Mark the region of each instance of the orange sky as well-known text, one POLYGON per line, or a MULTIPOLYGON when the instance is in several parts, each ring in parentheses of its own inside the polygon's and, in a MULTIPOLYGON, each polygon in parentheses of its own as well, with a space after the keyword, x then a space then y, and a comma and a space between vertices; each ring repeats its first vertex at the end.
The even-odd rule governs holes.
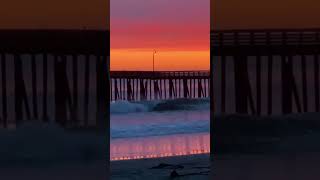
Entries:
POLYGON ((211 17, 212 22, 211 24, 211 28, 219 29, 242 28, 301 28, 320 27, 320 13, 319 9, 320 5, 320 1, 314 0, 211 0, 211 17))
POLYGON ((110 32, 111 34, 111 70, 152 70, 152 65, 153 49, 157 50, 155 57, 155 70, 208 70, 210 62, 209 42, 210 24, 210 11, 209 0, 151 0, 147 1, 143 0, 111 0, 110 32))
POLYGON ((10 29, 14 28, 31 29, 45 29, 49 28, 58 29, 82 29, 84 26, 88 29, 107 29, 109 26, 109 0, 1 0, 0 13, 0 28, 10 29))

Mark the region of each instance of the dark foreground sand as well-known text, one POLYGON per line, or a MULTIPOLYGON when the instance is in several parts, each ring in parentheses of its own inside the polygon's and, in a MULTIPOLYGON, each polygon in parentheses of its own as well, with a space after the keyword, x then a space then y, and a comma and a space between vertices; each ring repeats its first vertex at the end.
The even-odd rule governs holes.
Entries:
POLYGON ((179 179, 188 180, 214 179, 221 180, 301 180, 316 180, 320 179, 320 153, 304 153, 294 154, 229 154, 216 156, 211 164, 208 162, 209 155, 204 155, 177 157, 151 159, 139 160, 120 161, 111 163, 111 180, 117 180, 135 179, 138 180, 159 180, 179 179), (186 176, 180 176, 173 178, 170 175, 175 167, 169 167, 157 169, 151 169, 154 167, 163 164, 183 165, 184 169, 177 169, 176 172, 181 175, 186 174, 191 174, 186 176), (202 171, 203 175, 199 175, 202 171))
POLYGON ((104 180, 109 179, 107 169, 107 161, 96 161, 88 163, 78 162, 70 162, 50 164, 28 164, 4 167, 4 166, 0 167, 0 179, 3 180, 104 180))
POLYGON ((275 116, 257 117, 242 115, 233 115, 222 117, 217 117, 212 125, 214 125, 213 129, 215 138, 210 140, 216 148, 213 149, 214 154, 214 159, 211 165, 212 179, 227 180, 271 180, 275 179, 284 180, 315 180, 320 179, 320 113, 306 113, 304 114, 294 114, 282 116, 275 116))
POLYGON ((228 180, 296 180, 316 180, 320 179, 320 153, 300 153, 298 154, 271 154, 249 155, 251 154, 243 155, 225 155, 220 157, 216 157, 213 162, 211 171, 212 171, 211 179, 228 180))
POLYGON ((209 154, 204 154, 200 155, 183 156, 175 157, 158 158, 150 159, 133 160, 123 161, 115 161, 111 162, 111 180, 155 180, 176 179, 180 179, 189 180, 194 179, 205 180, 209 179, 210 167, 210 160, 209 154), (179 175, 174 177, 176 178, 171 178, 171 173, 175 170, 179 175))

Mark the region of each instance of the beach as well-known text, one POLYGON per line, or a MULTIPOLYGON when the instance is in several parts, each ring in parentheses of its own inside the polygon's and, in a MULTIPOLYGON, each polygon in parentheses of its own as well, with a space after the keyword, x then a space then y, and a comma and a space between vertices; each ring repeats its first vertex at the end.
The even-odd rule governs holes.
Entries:
POLYGON ((23 179, 42 180, 91 180, 89 179, 96 180, 105 180, 109 179, 109 174, 107 170, 107 161, 96 161, 88 163, 80 162, 74 161, 76 162, 70 162, 68 163, 64 162, 52 164, 27 163, 16 166, 12 166, 0 167, 0 176, 2 180, 19 180, 23 179))
POLYGON ((119 101, 111 103, 111 117, 110 160, 111 158, 110 171, 112 180, 135 179, 166 179, 170 178, 189 179, 208 179, 210 168, 210 159, 209 155, 210 149, 210 124, 209 98, 201 99, 174 99, 132 102, 124 101, 119 101))
POLYGON ((209 154, 203 154, 199 155, 177 156, 172 157, 158 158, 154 158, 134 160, 120 161, 112 161, 110 165, 111 169, 111 180, 140 179, 153 179, 157 180, 174 178, 175 179, 181 179, 190 180, 192 179, 207 180, 209 176, 210 171, 210 167, 209 154), (171 175, 174 170, 177 172, 178 176, 171 177, 171 175))
POLYGON ((273 179, 278 180, 301 180, 306 179, 311 180, 315 180, 319 179, 320 175, 318 168, 320 164, 320 152, 306 153, 301 152, 297 154, 239 154, 217 155, 211 164, 208 161, 209 155, 207 154, 191 156, 185 156, 137 160, 119 161, 111 162, 111 179, 114 180, 137 179, 172 179, 195 180, 202 179, 206 180, 210 179, 229 180, 268 180, 273 179), (193 175, 181 176, 175 178, 169 177, 174 169, 169 167, 161 169, 151 169, 162 164, 183 165, 184 169, 176 170, 179 175, 194 173, 193 175), (208 175, 204 173, 201 176, 199 173, 204 172, 208 172, 208 167, 211 167, 208 175))
POLYGON ((212 164, 212 172, 211 179, 228 180, 268 180, 272 179, 287 180, 304 180, 302 179, 314 180, 319 179, 320 175, 318 168, 320 164, 320 152, 310 153, 301 153, 293 154, 237 154, 231 155, 217 156, 212 164))
POLYGON ((0 180, 18 180, 22 179, 43 180, 71 180, 108 179, 108 173, 107 169, 108 161, 106 152, 108 152, 105 133, 99 133, 95 131, 75 131, 67 130, 54 123, 29 122, 21 125, 16 130, 4 129, 0 129, 0 180))
POLYGON ((213 161, 211 165, 212 179, 235 180, 253 180, 257 179, 261 180, 278 179, 284 180, 319 179, 320 175, 318 168, 320 164, 320 144, 318 141, 320 136, 319 113, 305 113, 303 114, 295 114, 268 116, 258 117, 246 115, 239 115, 215 116, 215 120, 211 125, 214 131, 211 141, 216 148, 213 149, 213 161))
POLYGON ((149 158, 199 154, 210 152, 210 122, 209 99, 177 99, 175 100, 165 100, 143 101, 134 102, 120 101, 111 103, 111 112, 110 123, 111 127, 110 148, 110 160, 117 160, 142 159, 149 158))

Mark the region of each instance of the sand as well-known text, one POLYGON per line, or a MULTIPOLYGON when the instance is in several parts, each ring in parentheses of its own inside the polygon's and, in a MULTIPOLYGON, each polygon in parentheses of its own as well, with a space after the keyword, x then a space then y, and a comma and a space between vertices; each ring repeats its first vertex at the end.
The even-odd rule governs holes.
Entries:
POLYGON ((216 118, 214 124, 214 134, 216 138, 211 139, 215 146, 214 150, 213 162, 211 163, 212 179, 227 180, 269 180, 273 179, 286 180, 315 180, 320 179, 320 145, 319 141, 320 135, 320 114, 316 113, 306 113, 304 114, 294 114, 279 116, 256 117, 244 115, 234 115, 216 118))
POLYGON ((175 179, 194 180, 192 179, 202 180, 206 180, 209 178, 210 164, 209 154, 200 154, 202 155, 197 155, 181 156, 161 158, 133 160, 123 161, 115 161, 111 162, 111 180, 131 180, 135 179, 150 180, 156 180, 169 179, 172 172, 176 169, 176 171, 179 175, 175 179), (172 164, 174 166, 168 166, 172 164))
POLYGON ((211 179, 228 180, 295 180, 315 180, 320 179, 320 173, 319 169, 320 161, 320 153, 301 153, 297 154, 282 154, 274 155, 276 154, 256 155, 243 154, 239 155, 229 155, 219 156, 215 158, 212 164, 212 174, 211 179))
POLYGON ((20 180, 24 179, 31 180, 105 180, 109 179, 109 175, 107 169, 107 161, 96 161, 88 163, 78 162, 68 162, 52 164, 26 164, 14 166, 0 167, 0 180, 20 180))
POLYGON ((319 141, 320 137, 320 114, 316 113, 307 113, 305 114, 294 114, 283 116, 278 116, 256 117, 244 115, 235 115, 215 117, 213 131, 214 138, 212 139, 214 155, 211 164, 208 160, 210 155, 189 156, 140 160, 112 162, 111 167, 112 179, 116 180, 125 179, 169 179, 174 168, 164 169, 149 169, 152 167, 164 163, 179 165, 183 165, 185 169, 177 170, 178 174, 198 173, 202 171, 208 171, 208 169, 198 169, 193 167, 211 167, 210 171, 210 175, 197 175, 177 177, 173 179, 208 179, 231 180, 269 180, 273 179, 286 180, 316 180, 320 179, 320 145, 319 141))

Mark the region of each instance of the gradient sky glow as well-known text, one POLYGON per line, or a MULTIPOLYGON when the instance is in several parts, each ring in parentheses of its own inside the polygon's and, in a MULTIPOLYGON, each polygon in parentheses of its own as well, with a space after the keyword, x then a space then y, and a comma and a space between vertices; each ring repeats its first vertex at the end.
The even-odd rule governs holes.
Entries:
POLYGON ((117 0, 110 0, 111 12, 110 20, 111 46, 111 70, 152 70, 152 55, 153 49, 158 49, 156 56, 155 61, 156 70, 204 70, 209 69, 210 59, 209 44, 210 22, 210 0, 117 0))

